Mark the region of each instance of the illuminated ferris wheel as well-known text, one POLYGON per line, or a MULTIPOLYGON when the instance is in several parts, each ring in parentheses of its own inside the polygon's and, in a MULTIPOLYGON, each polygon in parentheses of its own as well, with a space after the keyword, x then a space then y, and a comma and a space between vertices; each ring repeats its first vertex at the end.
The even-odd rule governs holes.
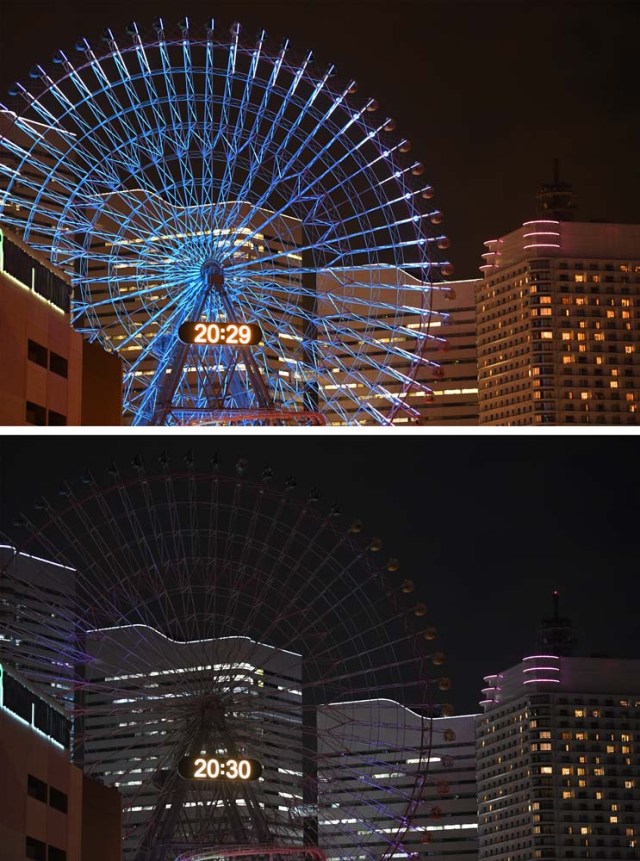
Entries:
POLYGON ((426 620, 426 607, 397 559, 386 557, 380 539, 364 537, 361 523, 342 524, 337 508, 322 510, 315 491, 298 498, 289 479, 283 488, 273 488, 270 470, 250 482, 244 460, 227 476, 214 467, 201 470, 190 456, 174 466, 164 456, 160 469, 148 471, 137 458, 131 471, 111 467, 105 481, 86 474, 78 489, 64 484, 62 503, 41 502, 33 519, 25 519, 0 570, 3 617, 2 662, 13 665, 32 685, 58 700, 73 720, 73 758, 88 774, 120 789, 124 807, 124 857, 128 861, 296 856, 292 861, 376 861, 400 854, 415 857, 425 839, 437 780, 430 771, 434 703, 450 683, 441 673, 442 655, 434 645, 436 631, 426 620))
POLYGON ((449 242, 436 228, 443 216, 431 206, 432 189, 423 179, 423 166, 409 156, 410 143, 394 134, 395 121, 379 113, 375 100, 358 96, 355 81, 339 82, 333 67, 318 69, 311 54, 296 58, 286 40, 276 49, 263 32, 250 44, 235 24, 228 35, 215 33, 213 21, 197 33, 185 18, 173 32, 159 19, 147 36, 132 23, 123 41, 107 30, 97 46, 82 38, 73 54, 58 51, 52 69, 34 67, 29 85, 14 85, 10 128, 0 135, 0 218, 63 270, 73 282, 73 326, 124 360, 124 410, 133 424, 259 424, 390 423, 394 416, 418 417, 417 406, 430 391, 414 382, 420 366, 436 364, 429 357, 432 290, 439 289, 451 265, 437 255, 449 242))

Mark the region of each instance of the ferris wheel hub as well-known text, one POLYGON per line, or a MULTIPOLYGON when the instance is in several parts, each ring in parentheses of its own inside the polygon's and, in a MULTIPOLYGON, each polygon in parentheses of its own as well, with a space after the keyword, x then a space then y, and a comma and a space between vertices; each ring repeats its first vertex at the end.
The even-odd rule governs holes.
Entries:
POLYGON ((201 267, 201 274, 208 287, 213 287, 219 289, 224 288, 224 267, 222 263, 214 259, 208 259, 201 267))

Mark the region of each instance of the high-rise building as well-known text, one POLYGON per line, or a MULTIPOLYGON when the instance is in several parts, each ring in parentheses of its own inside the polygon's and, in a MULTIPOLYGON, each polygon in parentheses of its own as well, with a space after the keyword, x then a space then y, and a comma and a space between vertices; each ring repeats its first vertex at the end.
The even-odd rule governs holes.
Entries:
MULTIPOLYGON (((479 423, 489 425, 543 425, 585 424, 634 425, 640 423, 640 344, 635 319, 640 298, 640 225, 562 221, 546 216, 527 222, 509 234, 486 242, 483 282, 477 293, 479 396, 479 423)), ((547 203, 550 212, 564 194, 563 188, 550 187, 547 203)))
POLYGON ((89 775, 118 788, 124 798, 124 859, 133 858, 148 831, 156 842, 166 841, 179 850, 181 833, 185 849, 216 844, 302 841, 302 825, 289 816, 295 799, 302 803, 303 733, 300 656, 254 642, 244 637, 178 642, 143 624, 91 631, 85 645, 91 658, 87 668, 86 718, 76 724, 76 757, 89 775), (228 783, 195 783, 182 779, 176 771, 181 757, 202 753, 245 756, 260 761, 266 777, 237 790, 228 783))
POLYGON ((477 802, 475 760, 475 716, 440 717, 429 720, 392 700, 366 700, 333 704, 320 709, 318 723, 320 728, 335 727, 329 734, 332 744, 319 750, 322 778, 319 803, 321 813, 319 823, 320 845, 326 847, 328 861, 388 856, 395 858, 447 857, 451 861, 474 861, 477 857, 477 802), (331 780, 334 761, 340 770, 341 780, 331 780), (352 778, 344 778, 345 756, 352 769, 352 778), (416 785, 416 773, 423 768, 426 776, 420 785, 416 785), (405 827, 408 808, 411 814, 405 827), (430 755, 424 752, 431 745, 430 755))
POLYGON ((67 566, 22 552, 9 545, 0 545, 0 661, 15 668, 40 690, 52 687, 52 694, 70 689, 71 666, 69 652, 74 637, 75 619, 75 570, 67 566))
POLYGON ((640 761, 636 753, 640 742, 640 660, 571 657, 567 625, 557 615, 544 626, 548 644, 559 646, 552 650, 538 650, 507 670, 485 677, 483 714, 478 721, 478 755, 479 861, 518 861, 575 859, 636 859, 640 857, 640 761))

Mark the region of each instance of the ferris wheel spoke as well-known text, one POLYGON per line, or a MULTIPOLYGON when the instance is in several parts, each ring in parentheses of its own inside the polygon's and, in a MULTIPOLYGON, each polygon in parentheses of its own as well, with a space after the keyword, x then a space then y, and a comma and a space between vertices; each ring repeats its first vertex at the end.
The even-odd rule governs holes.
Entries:
MULTIPOLYGON (((252 159, 255 169, 248 172, 237 196, 237 201, 229 214, 229 222, 233 224, 239 214, 241 202, 253 184, 255 172, 260 169, 279 129, 290 102, 311 59, 311 54, 308 54, 303 63, 293 76, 287 93, 281 100, 281 104, 275 116, 271 120, 266 135, 262 136, 260 147, 253 155, 252 159)), ((271 77, 263 92, 263 96, 260 106, 255 115, 252 132, 245 147, 252 138, 257 138, 262 124, 271 93, 275 88, 278 76, 287 48, 287 41, 282 46, 277 60, 273 66, 271 77)), ((237 239, 242 226, 236 232, 233 239, 237 239)), ((245 94, 250 92, 247 86, 245 94)))
MULTIPOLYGON (((339 107, 346 97, 351 86, 351 83, 338 98, 333 99, 329 107, 319 120, 314 128, 307 137, 291 155, 287 154, 286 161, 278 167, 278 172, 281 179, 301 155, 301 153, 308 144, 326 125, 333 114, 339 107)), ((261 224, 261 230, 273 222, 275 218, 281 215, 290 207, 287 203, 261 224)), ((273 158, 277 162, 281 153, 287 152, 285 148, 289 143, 290 138, 288 134, 280 145, 273 153, 273 158)), ((266 191, 255 203, 255 209, 264 207, 269 197, 269 191, 266 191)), ((250 226, 249 217, 245 217, 238 225, 237 233, 250 226)), ((320 87, 308 103, 309 108, 314 103, 315 97, 321 88, 320 87)), ((249 239, 254 239, 255 231, 254 236, 250 234, 249 239)))

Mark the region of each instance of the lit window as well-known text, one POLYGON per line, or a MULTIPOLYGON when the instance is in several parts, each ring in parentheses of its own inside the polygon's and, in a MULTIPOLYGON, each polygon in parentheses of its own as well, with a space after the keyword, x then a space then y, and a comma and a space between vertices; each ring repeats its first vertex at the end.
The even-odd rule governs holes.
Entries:
POLYGON ((601 356, 597 356, 596 359, 596 365, 602 365, 603 363, 603 359, 601 356))
POLYGON ((586 334, 583 332, 578 332, 577 335, 577 340, 580 341, 584 341, 586 338, 586 334))
POLYGON ((580 344, 578 350, 579 348, 579 352, 586 352, 587 347, 586 346, 585 344, 580 344))
POLYGON ((570 355, 564 355, 563 358, 563 364, 571 364, 574 360, 574 358, 570 355))
POLYGON ((613 389, 617 389, 618 387, 618 382, 614 380, 610 381, 610 388, 613 389))
POLYGON ((635 347, 632 345, 626 345, 624 349, 626 354, 633 354, 635 351, 635 347))
POLYGON ((594 333, 594 340, 597 341, 604 341, 605 337, 604 333, 599 332, 601 333, 594 333))
POLYGON ((610 818, 610 823, 613 824, 617 824, 618 822, 618 816, 616 815, 611 815, 610 818))
POLYGON ((574 798, 574 791, 572 790, 564 790, 562 794, 563 799, 569 799, 574 798))
POLYGON ((573 339, 573 333, 570 331, 563 331, 562 334, 562 340, 565 341, 569 341, 573 339))
POLYGON ((552 331, 546 330, 545 330, 541 332, 541 338, 544 339, 552 339, 553 335, 552 331))
POLYGON ((586 781, 583 779, 579 779, 578 784, 579 788, 585 788, 586 786, 586 781))
POLYGON ((543 774, 552 774, 553 772, 552 766, 541 766, 540 773, 543 774))
POLYGON ((582 826, 580 830, 580 832, 582 835, 586 835, 590 833, 590 828, 587 826, 582 826))
POLYGON ((626 780, 625 783, 625 789, 633 789, 635 786, 635 781, 633 780, 626 780))
POLYGON ((596 791, 595 796, 597 801, 598 800, 603 800, 603 798, 604 796, 602 791, 596 791))
POLYGON ((575 283, 584 283, 585 281, 585 275, 583 274, 575 274, 574 279, 575 283))
POLYGON ((561 771, 562 775, 572 775, 574 770, 570 767, 562 767, 561 771))
POLYGON ((595 776, 600 777, 605 775, 605 769, 601 767, 597 768, 595 768, 593 772, 595 776))
POLYGON ((615 317, 615 311, 611 310, 607 310, 607 315, 605 316, 610 319, 615 317))
MULTIPOLYGON (((618 376, 618 369, 616 368, 612 368, 610 372, 611 374, 611 376, 616 377, 618 376)), ((600 715, 595 715, 594 713, 594 716, 598 716, 600 715)))
POLYGON ((625 319, 630 319, 630 312, 628 311, 622 311, 621 314, 622 318, 625 319))
POLYGON ((621 750, 622 754, 629 754, 630 752, 630 746, 626 745, 622 745, 621 750))
POLYGON ((575 304, 578 306, 583 306, 588 303, 587 302, 585 298, 583 297, 576 297, 575 304))
MULTIPOLYGON (((622 733, 620 738, 622 742, 630 742, 632 737, 628 734, 622 733)), ((632 398, 633 400, 633 396, 632 394, 632 398)))
POLYGON ((552 298, 551 300, 551 296, 545 296, 541 295, 539 298, 539 302, 542 304, 551 304, 552 298))
MULTIPOLYGON (((584 391, 580 393, 580 396, 582 400, 588 400, 589 398, 589 392, 584 391)), ((576 713, 576 717, 581 716, 583 715, 578 715, 577 711, 576 713)))
POLYGON ((550 308, 541 308, 540 311, 541 316, 551 316, 552 314, 552 309, 550 308))

